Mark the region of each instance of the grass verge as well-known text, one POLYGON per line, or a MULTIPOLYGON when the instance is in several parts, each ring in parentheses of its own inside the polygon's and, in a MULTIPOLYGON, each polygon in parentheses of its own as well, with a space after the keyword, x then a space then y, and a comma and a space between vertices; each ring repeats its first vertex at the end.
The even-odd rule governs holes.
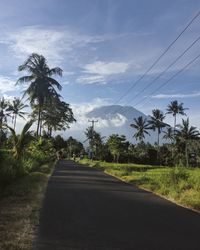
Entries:
POLYGON ((17 180, 13 183, 6 187, 0 194, 0 250, 31 250, 35 234, 36 229, 39 222, 39 211, 41 207, 42 203, 48 180, 53 168, 54 163, 49 163, 51 164, 46 164, 40 167, 37 172, 33 172, 17 180))
POLYGON ((141 188, 151 191, 168 199, 176 203, 186 207, 200 211, 200 169, 195 168, 177 167, 172 168, 160 166, 143 165, 133 164, 123 164, 109 163, 97 161, 90 162, 92 161, 85 159, 80 161, 80 163, 85 164, 103 171, 114 176, 119 178, 122 180, 135 185, 141 188))

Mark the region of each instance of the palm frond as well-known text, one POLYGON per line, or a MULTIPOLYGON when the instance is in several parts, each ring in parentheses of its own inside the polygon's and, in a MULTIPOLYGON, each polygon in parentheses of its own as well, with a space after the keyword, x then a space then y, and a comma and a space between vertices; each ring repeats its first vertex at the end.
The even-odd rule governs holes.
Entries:
POLYGON ((62 77, 63 70, 61 68, 57 67, 50 69, 48 73, 49 75, 50 76, 57 75, 62 77))

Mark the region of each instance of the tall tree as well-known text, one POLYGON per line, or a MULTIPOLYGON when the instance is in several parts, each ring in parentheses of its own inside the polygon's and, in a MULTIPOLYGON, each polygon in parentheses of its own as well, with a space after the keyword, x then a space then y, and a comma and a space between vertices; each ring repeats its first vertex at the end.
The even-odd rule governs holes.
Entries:
POLYGON ((149 127, 155 131, 156 129, 157 131, 157 144, 158 150, 159 152, 160 133, 161 133, 163 128, 170 125, 167 125, 169 124, 164 123, 165 116, 164 115, 159 109, 154 109, 152 112, 152 116, 150 116, 150 120, 148 121, 149 127))
POLYGON ((94 148, 95 152, 96 158, 102 160, 104 151, 103 147, 105 146, 103 142, 103 139, 106 137, 102 137, 100 133, 98 133, 95 131, 93 131, 94 148))
POLYGON ((94 152, 94 128, 95 127, 91 126, 87 128, 86 129, 85 133, 87 140, 86 138, 86 142, 88 139, 90 148, 90 154, 89 152, 91 160, 93 160, 94 152))
POLYGON ((134 128, 135 130, 136 128, 136 131, 134 135, 132 136, 134 137, 141 142, 143 142, 143 140, 145 137, 145 135, 150 135, 148 131, 147 131, 149 128, 149 124, 147 123, 147 119, 142 117, 142 116, 137 117, 139 118, 134 118, 134 123, 130 124, 130 126, 134 128))
POLYGON ((69 128, 70 123, 76 122, 72 109, 71 109, 69 104, 63 101, 56 97, 54 97, 48 102, 47 103, 44 107, 42 114, 43 123, 43 127, 46 127, 47 129, 47 134, 48 132, 49 136, 52 136, 52 130, 56 131, 65 130, 68 128, 69 128), (53 105, 53 110, 52 108, 53 105))
POLYGON ((110 151, 113 156, 114 162, 116 162, 118 163, 120 155, 125 152, 128 151, 129 143, 130 142, 126 141, 126 137, 123 135, 119 136, 118 134, 114 134, 109 137, 107 142, 108 146, 108 147, 110 151))
POLYGON ((83 154, 84 152, 84 148, 83 144, 72 137, 70 136, 66 141, 67 145, 67 149, 69 157, 71 158, 73 154, 78 155, 83 154))
POLYGON ((24 116, 27 113, 22 111, 24 108, 28 107, 28 105, 23 104, 21 99, 19 98, 15 98, 9 105, 8 109, 6 110, 12 115, 12 119, 14 124, 14 131, 16 127, 17 116, 21 117, 21 118, 25 119, 24 116))
POLYGON ((9 103, 8 101, 3 98, 5 97, 1 98, 0 99, 0 147, 1 147, 6 138, 6 131, 5 126, 2 125, 5 125, 7 123, 7 119, 9 115, 9 113, 7 111, 9 103))
POLYGON ((200 138, 200 134, 196 127, 192 126, 190 126, 189 122, 189 118, 185 119, 187 120, 182 119, 182 124, 177 125, 178 129, 176 132, 176 137, 180 142, 184 144, 185 148, 185 155, 187 167, 189 165, 188 152, 188 144, 190 141, 197 140, 200 138))
POLYGON ((166 131, 163 131, 164 135, 163 134, 163 139, 164 139, 171 142, 174 140, 174 135, 172 127, 170 127, 172 126, 168 127, 166 131))
POLYGON ((58 81, 51 77, 55 75, 62 76, 62 69, 58 67, 57 67, 50 69, 48 65, 44 56, 33 53, 27 59, 18 69, 20 71, 27 71, 29 75, 24 76, 18 79, 17 84, 30 83, 29 87, 27 89, 24 93, 24 95, 28 95, 31 105, 35 105, 34 104, 38 105, 38 114, 37 131, 37 135, 38 137, 42 121, 41 114, 43 110, 43 108, 46 102, 52 98, 52 96, 59 96, 55 88, 56 88, 61 91, 62 87, 58 82, 58 81))
POLYGON ((9 103, 3 96, 1 99, 0 97, 0 129, 2 129, 3 124, 7 122, 7 118, 9 115, 8 111, 9 103))
POLYGON ((179 101, 175 100, 173 101, 167 106, 167 110, 166 114, 172 114, 174 118, 174 134, 175 136, 176 122, 177 116, 178 114, 182 115, 186 115, 187 114, 183 111, 187 110, 187 108, 183 108, 183 103, 179 103, 177 102, 179 101))
POLYGON ((173 161, 174 155, 174 151, 173 153, 174 149, 174 145, 173 143, 175 138, 174 131, 171 126, 169 127, 168 127, 166 131, 163 131, 164 135, 163 134, 163 139, 167 140, 165 141, 169 141, 171 142, 169 146, 168 146, 170 153, 171 151, 171 157, 173 161))

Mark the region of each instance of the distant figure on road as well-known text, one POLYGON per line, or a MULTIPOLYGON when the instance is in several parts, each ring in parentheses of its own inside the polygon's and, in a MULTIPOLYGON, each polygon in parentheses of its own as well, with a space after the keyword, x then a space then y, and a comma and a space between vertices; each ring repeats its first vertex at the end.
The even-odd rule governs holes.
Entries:
POLYGON ((63 152, 60 150, 56 152, 57 160, 59 160, 63 158, 63 152))
POLYGON ((73 155, 73 159, 75 162, 76 158, 76 155, 74 153, 73 155))

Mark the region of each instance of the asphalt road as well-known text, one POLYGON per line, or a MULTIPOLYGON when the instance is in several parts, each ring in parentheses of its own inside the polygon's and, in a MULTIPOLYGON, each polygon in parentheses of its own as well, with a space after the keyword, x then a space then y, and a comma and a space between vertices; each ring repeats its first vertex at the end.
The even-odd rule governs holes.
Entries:
POLYGON ((146 250, 200 250, 200 214, 194 212, 183 208, 150 193, 139 189, 107 175, 100 171, 88 167, 84 167, 69 161, 60 161, 57 165, 48 185, 46 196, 41 213, 38 236, 36 242, 35 249, 40 250, 146 250))

